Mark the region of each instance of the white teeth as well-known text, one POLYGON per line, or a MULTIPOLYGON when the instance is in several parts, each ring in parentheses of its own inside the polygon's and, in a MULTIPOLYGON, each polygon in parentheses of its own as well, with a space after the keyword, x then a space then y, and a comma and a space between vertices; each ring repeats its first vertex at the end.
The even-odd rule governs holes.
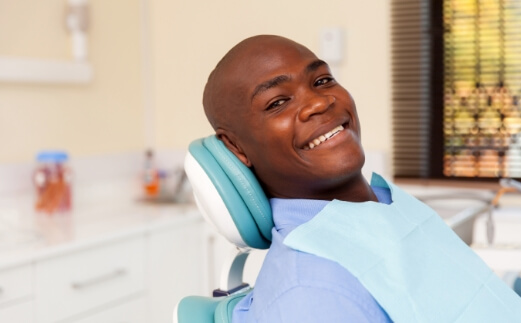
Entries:
POLYGON ((345 129, 344 128, 341 124, 330 131, 309 142, 305 149, 312 149, 317 146, 329 139, 341 131, 345 129))
POLYGON ((328 140, 333 134, 333 132, 331 131, 325 134, 325 135, 328 140))

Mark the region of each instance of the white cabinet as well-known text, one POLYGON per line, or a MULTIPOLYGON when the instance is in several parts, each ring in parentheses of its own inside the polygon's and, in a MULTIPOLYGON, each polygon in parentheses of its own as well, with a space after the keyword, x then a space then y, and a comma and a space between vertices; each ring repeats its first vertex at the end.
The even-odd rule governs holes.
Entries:
POLYGON ((0 322, 25 323, 30 323, 34 322, 33 317, 33 312, 32 301, 27 301, 25 302, 10 304, 4 307, 0 307, 0 322))
POLYGON ((32 283, 32 274, 30 265, 24 265, 6 269, 0 271, 0 322, 10 322, 29 323, 33 322, 33 304, 32 300, 33 296, 32 283))
POLYGON ((116 217, 106 222, 117 228, 112 231, 102 227, 105 231, 91 239, 76 240, 38 249, 23 261, 2 264, 3 257, 0 251, 0 323, 162 323, 171 322, 174 308, 179 300, 188 295, 200 295, 204 293, 203 282, 207 273, 205 258, 203 220, 193 208, 186 210, 162 210, 135 215, 136 223, 123 230, 118 230, 127 220, 116 217))
POLYGON ((116 305, 106 310, 101 311, 97 313, 86 318, 74 321, 74 323, 138 323, 149 322, 145 316, 145 302, 142 297, 120 304, 116 305))
POLYGON ((147 299, 148 315, 147 323, 164 323, 172 321, 172 316, 175 305, 184 297, 190 295, 201 295, 203 291, 203 277, 204 273, 203 262, 204 257, 203 244, 202 220, 199 219, 179 226, 155 231, 147 238, 147 272, 146 276, 148 289, 147 299))
POLYGON ((144 272, 145 244, 144 237, 140 236, 136 238, 126 239, 110 244, 77 252, 70 254, 41 261, 36 263, 35 272, 36 315, 38 323, 50 323, 77 316, 102 307, 111 302, 115 302, 125 297, 144 292, 144 272))
MULTIPOLYGON (((236 248, 208 226, 198 214, 193 213, 174 220, 147 225, 145 229, 133 230, 127 234, 111 234, 96 242, 65 246, 36 258, 25 265, 0 269, 0 323, 164 323, 171 322, 174 308, 181 299, 189 295, 211 295, 212 290, 218 288, 223 264, 236 248)), ((247 262, 244 278, 248 283, 253 284, 264 255, 263 251, 255 251, 247 262)))
POLYGON ((23 266, 18 266, 13 268, 9 268, 4 270, 0 270, 0 306, 4 305, 4 304, 18 301, 32 296, 32 277, 30 264, 23 266))

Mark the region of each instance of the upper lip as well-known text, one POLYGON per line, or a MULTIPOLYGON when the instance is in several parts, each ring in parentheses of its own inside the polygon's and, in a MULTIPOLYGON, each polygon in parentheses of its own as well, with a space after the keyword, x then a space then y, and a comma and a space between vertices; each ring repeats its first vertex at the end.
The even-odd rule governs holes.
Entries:
POLYGON ((312 141, 320 136, 325 134, 330 131, 336 127, 340 125, 343 125, 345 129, 349 124, 350 120, 346 118, 346 119, 341 120, 337 119, 327 122, 324 124, 316 128, 304 141, 300 143, 299 147, 302 149, 307 146, 312 141))

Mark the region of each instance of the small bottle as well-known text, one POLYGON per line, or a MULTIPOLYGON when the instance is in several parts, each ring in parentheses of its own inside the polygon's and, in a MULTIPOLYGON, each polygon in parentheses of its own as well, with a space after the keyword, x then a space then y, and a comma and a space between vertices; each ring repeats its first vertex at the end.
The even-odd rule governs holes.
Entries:
POLYGON ((72 205, 72 191, 71 184, 72 174, 68 164, 68 156, 66 152, 60 151, 42 151, 37 154, 37 164, 33 176, 33 180, 35 191, 35 211, 49 214, 67 212, 71 211, 72 205))
POLYGON ((154 197, 158 195, 160 190, 160 179, 159 172, 155 166, 154 156, 153 151, 149 149, 146 151, 144 172, 143 179, 143 184, 145 195, 148 197, 154 197))

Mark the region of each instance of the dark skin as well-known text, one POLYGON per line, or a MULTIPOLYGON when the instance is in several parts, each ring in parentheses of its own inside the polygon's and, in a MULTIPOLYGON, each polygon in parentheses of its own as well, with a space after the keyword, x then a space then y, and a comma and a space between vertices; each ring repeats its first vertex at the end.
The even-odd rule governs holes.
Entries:
POLYGON ((353 202, 376 201, 376 197, 361 172, 365 159, 360 140, 360 125, 354 101, 348 92, 332 76, 328 66, 304 46, 282 37, 265 35, 249 38, 240 43, 227 54, 212 73, 206 86, 203 101, 206 113, 219 138, 244 164, 252 169, 270 197, 330 200, 336 199, 353 202))

